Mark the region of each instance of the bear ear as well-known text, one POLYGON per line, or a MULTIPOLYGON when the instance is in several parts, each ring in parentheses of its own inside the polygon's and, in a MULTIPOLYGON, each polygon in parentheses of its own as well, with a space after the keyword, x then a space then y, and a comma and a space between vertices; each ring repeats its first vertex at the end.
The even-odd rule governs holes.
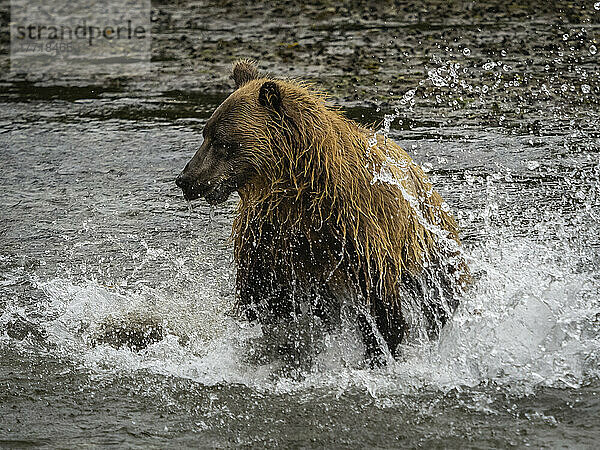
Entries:
POLYGON ((258 70, 254 61, 249 59, 242 59, 235 62, 232 68, 231 74, 231 78, 234 80, 236 89, 240 88, 242 86, 248 82, 255 79, 259 78, 258 70))
POLYGON ((259 92, 258 100, 261 105, 268 108, 272 109, 276 111, 281 111, 282 105, 282 97, 280 89, 277 83, 273 81, 265 81, 262 85, 259 92))

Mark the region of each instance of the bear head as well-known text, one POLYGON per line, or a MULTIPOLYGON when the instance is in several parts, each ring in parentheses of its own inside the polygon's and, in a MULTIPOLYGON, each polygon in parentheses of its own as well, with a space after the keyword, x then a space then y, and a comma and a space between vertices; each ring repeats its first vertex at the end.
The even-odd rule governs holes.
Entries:
POLYGON ((226 201, 232 192, 238 191, 248 184, 260 170, 266 156, 264 149, 269 147, 269 126, 277 117, 281 117, 283 108, 282 87, 279 81, 261 77, 254 63, 248 60, 241 60, 234 64, 231 75, 235 83, 236 89, 214 112, 207 122, 203 130, 203 143, 176 179, 176 183, 182 190, 187 201, 204 197, 212 206, 226 201))

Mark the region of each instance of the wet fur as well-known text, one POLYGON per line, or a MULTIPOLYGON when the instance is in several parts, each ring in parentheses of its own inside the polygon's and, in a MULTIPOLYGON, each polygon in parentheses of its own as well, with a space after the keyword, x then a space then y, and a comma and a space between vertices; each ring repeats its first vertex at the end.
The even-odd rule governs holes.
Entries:
POLYGON ((333 327, 339 322, 340 307, 349 302, 357 309, 357 318, 369 355, 375 357, 383 352, 374 324, 393 353, 409 329, 404 313, 418 305, 430 335, 436 335, 457 305, 456 294, 468 276, 460 251, 457 223, 442 207, 443 200, 433 189, 426 175, 396 143, 377 135, 377 145, 368 144, 374 132, 361 127, 326 105, 322 94, 299 82, 246 76, 235 93, 249 105, 245 125, 253 137, 253 148, 245 157, 254 170, 254 175, 239 191, 241 199, 233 226, 237 272, 237 305, 251 320, 258 319, 265 328, 276 327, 307 311, 333 327), (391 182, 374 181, 374 172, 391 175, 391 182), (267 109, 254 119, 250 109, 267 109))

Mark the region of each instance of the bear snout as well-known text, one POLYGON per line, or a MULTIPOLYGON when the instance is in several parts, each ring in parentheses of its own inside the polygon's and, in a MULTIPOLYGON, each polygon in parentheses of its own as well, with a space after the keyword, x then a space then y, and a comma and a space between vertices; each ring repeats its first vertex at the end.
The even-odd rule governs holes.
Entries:
POLYGON ((187 177, 182 173, 180 173, 177 177, 175 181, 176 185, 182 189, 183 191, 191 185, 191 181, 189 177, 187 177))

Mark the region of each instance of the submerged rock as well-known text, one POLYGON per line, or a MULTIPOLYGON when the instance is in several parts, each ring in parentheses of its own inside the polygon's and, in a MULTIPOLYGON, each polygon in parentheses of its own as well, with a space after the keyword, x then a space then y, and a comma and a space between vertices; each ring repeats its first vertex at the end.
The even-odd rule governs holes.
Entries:
POLYGON ((34 323, 27 319, 19 317, 16 317, 4 324, 5 327, 0 327, 0 335, 4 328, 6 335, 15 340, 22 341, 26 339, 30 339, 35 342, 43 342, 47 337, 47 333, 39 325, 34 323))
POLYGON ((98 345, 107 344, 118 349, 126 347, 134 351, 139 351, 144 349, 150 345, 160 341, 165 337, 166 332, 162 324, 155 319, 143 318, 114 318, 110 317, 101 326, 98 334, 93 341, 93 345, 98 345))

